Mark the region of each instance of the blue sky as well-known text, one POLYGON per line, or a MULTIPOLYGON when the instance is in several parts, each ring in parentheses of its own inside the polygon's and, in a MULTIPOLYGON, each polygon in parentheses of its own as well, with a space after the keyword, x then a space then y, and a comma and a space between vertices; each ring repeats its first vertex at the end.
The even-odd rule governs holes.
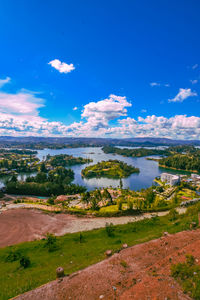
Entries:
POLYGON ((200 101, 200 34, 200 2, 196 0, 160 0, 137 0, 66 1, 8 0, 0 2, 0 34, 1 38, 0 73, 0 135, 83 136, 135 137, 140 136, 165 137, 187 139, 200 139, 200 101))

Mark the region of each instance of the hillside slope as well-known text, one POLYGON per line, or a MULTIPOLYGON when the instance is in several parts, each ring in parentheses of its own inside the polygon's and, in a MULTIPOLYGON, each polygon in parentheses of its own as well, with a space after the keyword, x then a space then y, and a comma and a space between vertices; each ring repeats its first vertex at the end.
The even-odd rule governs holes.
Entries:
POLYGON ((174 235, 168 235, 152 241, 125 249, 109 258, 99 263, 71 275, 60 280, 56 280, 34 290, 14 298, 20 300, 38 299, 49 300, 74 299, 82 300, 109 299, 138 299, 142 300, 153 299, 161 300, 170 299, 176 300, 177 299, 185 300, 191 298, 184 294, 181 288, 177 283, 170 275, 170 267, 172 263, 176 263, 185 260, 185 256, 188 252, 200 261, 200 229, 196 230, 186 231, 178 233, 174 235))

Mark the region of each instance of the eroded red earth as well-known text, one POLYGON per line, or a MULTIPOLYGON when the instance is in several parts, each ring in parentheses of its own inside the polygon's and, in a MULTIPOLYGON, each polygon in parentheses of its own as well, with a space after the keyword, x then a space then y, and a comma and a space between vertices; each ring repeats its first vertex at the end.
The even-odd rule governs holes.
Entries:
POLYGON ((172 263, 176 263, 185 260, 185 255, 189 253, 195 256, 197 263, 200 263, 200 229, 197 230, 186 231, 172 235, 164 236, 161 238, 125 249, 120 252, 101 262, 62 279, 58 279, 34 290, 17 297, 18 300, 59 300, 63 299, 80 300, 113 299, 127 300, 131 299, 144 300, 174 300, 178 299, 185 300, 191 298, 184 294, 181 288, 177 283, 170 275, 170 267, 172 263))

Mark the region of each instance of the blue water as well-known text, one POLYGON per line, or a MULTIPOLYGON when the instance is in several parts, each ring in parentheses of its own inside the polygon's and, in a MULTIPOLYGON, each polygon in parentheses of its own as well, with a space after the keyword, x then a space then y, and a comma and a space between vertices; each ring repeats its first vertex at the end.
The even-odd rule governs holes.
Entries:
POLYGON ((88 179, 82 178, 81 174, 81 170, 85 168, 88 165, 95 164, 103 160, 116 159, 123 161, 140 169, 140 174, 133 174, 127 178, 122 179, 124 189, 129 187, 132 190, 139 190, 151 186, 155 177, 159 176, 163 172, 178 173, 170 170, 164 170, 158 167, 158 163, 155 161, 148 160, 144 157, 138 158, 124 157, 120 155, 106 154, 99 148, 90 147, 86 148, 60 149, 56 150, 48 149, 38 150, 38 156, 40 160, 44 159, 47 154, 54 155, 63 154, 67 154, 72 155, 76 157, 81 157, 93 159, 93 162, 89 164, 78 165, 71 167, 75 174, 75 180, 72 182, 81 185, 86 186, 88 190, 92 190, 97 187, 108 187, 110 186, 115 187, 119 187, 119 180, 115 179, 101 178, 96 178, 88 179))
MULTIPOLYGON (((140 169, 140 173, 133 174, 127 178, 122 179, 124 189, 125 188, 129 188, 132 190, 140 190, 149 187, 153 184, 153 180, 163 172, 184 174, 185 172, 176 171, 160 168, 159 169, 157 161, 148 160, 144 157, 138 158, 124 157, 120 155, 110 154, 105 154, 100 148, 89 147, 85 148, 80 148, 62 149, 54 150, 50 149, 38 150, 38 158, 41 160, 45 159, 46 155, 50 154, 51 155, 65 154, 72 155, 76 157, 80 157, 93 159, 92 163, 80 165, 73 166, 70 168, 74 170, 75 176, 73 183, 85 186, 88 190, 92 190, 96 188, 105 187, 119 187, 119 179, 98 178, 86 179, 81 177, 81 170, 85 168, 88 164, 89 165, 95 164, 103 160, 116 159, 123 161, 140 169)), ((25 174, 23 173, 18 175, 18 180, 25 180, 27 176, 31 175, 35 175, 35 173, 29 174, 25 174)), ((0 178, 0 187, 4 186, 5 181, 10 177, 7 176, 0 178)), ((155 158, 159 156, 154 156, 155 158)))

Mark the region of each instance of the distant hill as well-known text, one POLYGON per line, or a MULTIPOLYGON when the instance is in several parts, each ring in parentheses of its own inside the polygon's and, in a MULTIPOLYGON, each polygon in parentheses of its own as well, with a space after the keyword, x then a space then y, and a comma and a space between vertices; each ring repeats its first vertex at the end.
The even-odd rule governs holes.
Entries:
POLYGON ((107 145, 120 146, 143 146, 174 145, 186 145, 184 144, 193 145, 200 145, 200 140, 175 140, 164 138, 150 138, 148 137, 116 139, 118 138, 107 138, 73 137, 18 137, 4 136, 0 136, 0 147, 7 146, 31 144, 31 145, 38 144, 45 145, 52 144, 73 146, 103 146, 107 145))

